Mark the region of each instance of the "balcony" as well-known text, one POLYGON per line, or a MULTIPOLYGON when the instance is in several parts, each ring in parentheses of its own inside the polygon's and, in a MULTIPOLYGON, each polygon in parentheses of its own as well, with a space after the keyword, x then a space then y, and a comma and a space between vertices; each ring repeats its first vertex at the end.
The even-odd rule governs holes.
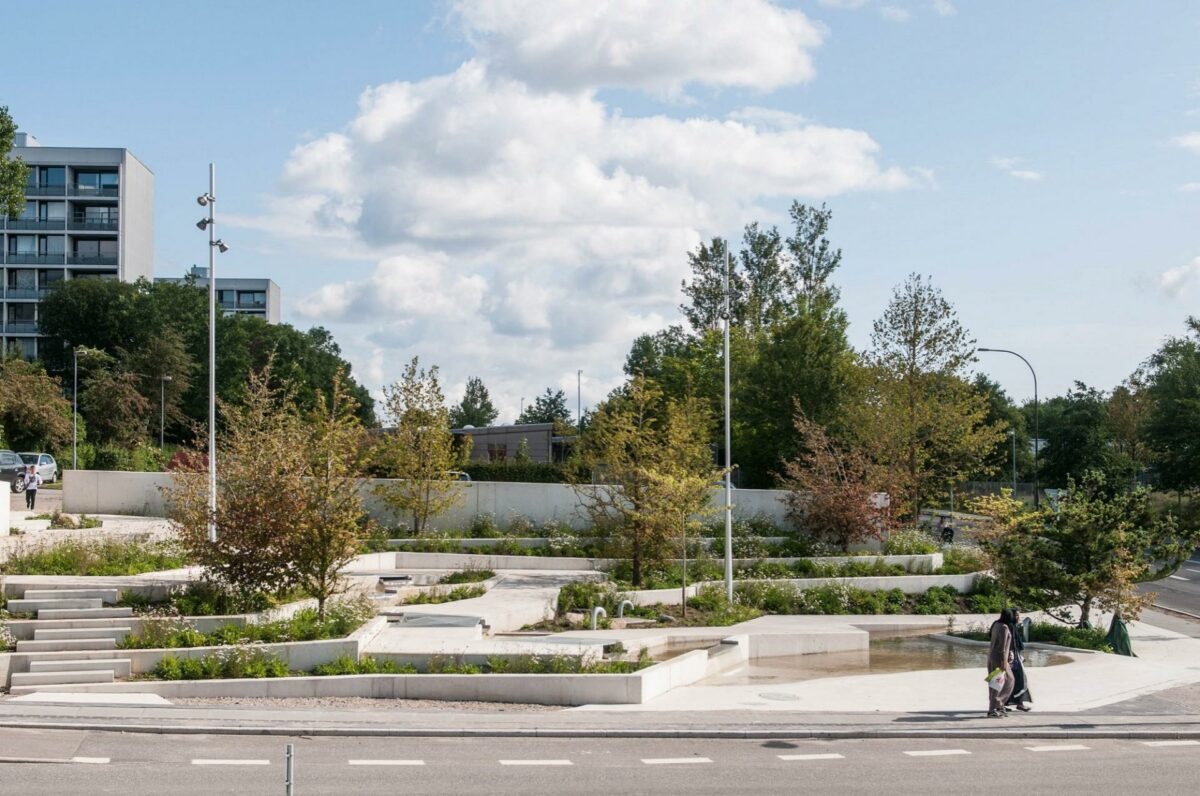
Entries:
POLYGON ((60 197, 66 195, 66 185, 30 186, 26 185, 23 190, 26 197, 60 197))
POLYGON ((65 222, 63 219, 49 220, 26 219, 9 219, 6 227, 10 230, 49 230, 60 231, 65 229, 65 222))
MULTIPOLYGON (((117 255, 94 254, 82 254, 74 253, 67 256, 67 264, 71 265, 110 266, 114 266, 118 264, 118 259, 117 255)), ((57 264, 62 264, 60 259, 57 264)))
POLYGON ((75 197, 86 197, 91 198, 95 197, 115 199, 119 197, 119 187, 115 186, 104 186, 100 187, 75 184, 71 186, 70 192, 70 196, 75 197))
POLYGON ((8 320, 5 324, 4 328, 6 333, 21 334, 38 334, 38 325, 36 321, 8 320))
POLYGON ((7 256, 7 263, 11 265, 16 264, 43 265, 56 265, 60 266, 64 264, 64 253, 48 254, 44 254, 20 252, 12 252, 10 251, 7 256))
POLYGON ((37 289, 33 288, 21 288, 9 286, 5 294, 7 299, 38 299, 42 297, 43 293, 37 289))
POLYGON ((117 231, 119 227, 119 220, 117 215, 114 214, 106 217, 88 217, 81 215, 76 215, 71 218, 70 228, 73 230, 96 231, 117 231))

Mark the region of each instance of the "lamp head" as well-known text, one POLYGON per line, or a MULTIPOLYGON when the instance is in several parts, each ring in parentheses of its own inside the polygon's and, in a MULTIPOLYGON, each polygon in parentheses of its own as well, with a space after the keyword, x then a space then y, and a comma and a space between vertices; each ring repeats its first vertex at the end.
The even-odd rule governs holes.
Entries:
POLYGON ((226 253, 229 249, 229 247, 223 240, 219 239, 212 244, 215 245, 221 253, 226 253))
POLYGON ((211 223, 211 219, 207 218, 204 218, 196 223, 197 228, 198 228, 202 231, 206 230, 210 223, 211 223))
POLYGON ((207 206, 214 198, 210 195, 206 193, 197 197, 197 201, 200 206, 207 206))

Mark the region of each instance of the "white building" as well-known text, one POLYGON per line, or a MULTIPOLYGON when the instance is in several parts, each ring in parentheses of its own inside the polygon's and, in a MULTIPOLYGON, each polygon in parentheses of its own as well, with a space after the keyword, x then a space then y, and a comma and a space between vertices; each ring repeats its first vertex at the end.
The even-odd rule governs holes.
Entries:
POLYGON ((6 349, 15 349, 30 359, 38 355, 38 304, 54 283, 65 279, 99 278, 129 281, 152 278, 154 250, 154 174, 130 152, 124 148, 44 147, 28 134, 18 132, 12 154, 30 166, 24 211, 17 219, 0 218, 0 262, 3 266, 3 343, 6 349))
MULTIPOLYGON (((261 317, 268 323, 277 324, 280 320, 281 292, 279 286, 270 279, 260 278, 223 278, 218 276, 216 281, 217 303, 223 312, 261 317)), ((207 267, 192 266, 191 275, 197 288, 207 289, 207 267)), ((186 278, 161 277, 154 282, 184 282, 186 278)))

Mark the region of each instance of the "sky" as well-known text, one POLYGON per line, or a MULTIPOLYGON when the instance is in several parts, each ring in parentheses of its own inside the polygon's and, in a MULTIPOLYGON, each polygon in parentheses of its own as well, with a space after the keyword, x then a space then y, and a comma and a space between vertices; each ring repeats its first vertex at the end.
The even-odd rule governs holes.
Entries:
MULTIPOLYGON (((687 252, 713 236, 736 238, 751 220, 786 230, 786 209, 794 199, 832 208, 831 240, 845 255, 837 274, 854 347, 863 349, 895 286, 913 271, 931 276, 980 346, 1021 351, 1037 369, 1041 397, 1063 393, 1076 381, 1111 390, 1197 312, 1200 285, 1200 2, 912 0, 588 0, 417 2, 79 2, 60 0, 20 7, 20 35, 7 35, 0 103, 44 145, 127 147, 156 173, 156 276, 176 276, 208 257, 194 197, 207 188, 207 163, 216 162, 219 233, 232 247, 218 262, 218 275, 273 278, 283 290, 283 319, 303 329, 319 324, 333 331, 357 377, 376 393, 414 356, 439 367, 449 400, 457 400, 468 377, 482 376, 505 420, 547 387, 565 390, 574 407, 577 370, 582 370, 582 403, 591 406, 622 380, 621 366, 633 337, 676 323, 687 252)), ((1016 358, 982 353, 976 365, 1020 401, 1033 395, 1030 374, 1016 358)))

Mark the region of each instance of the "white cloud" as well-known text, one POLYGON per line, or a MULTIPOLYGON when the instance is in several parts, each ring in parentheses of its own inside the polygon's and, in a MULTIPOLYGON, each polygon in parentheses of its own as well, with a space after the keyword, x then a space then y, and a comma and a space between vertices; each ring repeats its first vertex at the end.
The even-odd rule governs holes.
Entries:
POLYGON ((1039 182, 1044 179, 1044 175, 1040 172, 1023 167, 1024 162, 1023 158, 1009 157, 995 157, 990 160, 993 166, 1014 178, 1026 181, 1039 182))
POLYGON ((1191 193, 1200 192, 1200 182, 1189 182, 1182 185, 1178 188, 1178 192, 1191 193))
POLYGON ((867 4, 871 0, 819 0, 820 4, 827 7, 843 9, 855 9, 860 8, 867 4))
POLYGON ((453 9, 472 42, 497 74, 507 74, 533 87, 563 91, 586 90, 598 85, 631 87, 676 96, 689 83, 768 90, 811 80, 815 73, 810 52, 822 43, 822 31, 799 10, 781 7, 765 0, 609 0, 599 7, 593 0, 458 0, 453 9))
POLYGON ((911 14, 906 9, 894 6, 883 6, 879 9, 881 17, 888 21, 900 23, 909 22, 911 14))
POLYGON ((957 9, 951 0, 933 0, 932 7, 937 14, 941 16, 952 16, 957 13, 957 9))
POLYGON ((1200 274, 1200 257, 1197 257, 1187 264, 1164 271, 1159 278, 1159 286, 1166 295, 1172 298, 1180 298, 1185 291, 1195 282, 1200 274))
POLYGON ((1200 155, 1200 132, 1193 132, 1183 135, 1177 136, 1171 139, 1172 144, 1196 153, 1200 155))

